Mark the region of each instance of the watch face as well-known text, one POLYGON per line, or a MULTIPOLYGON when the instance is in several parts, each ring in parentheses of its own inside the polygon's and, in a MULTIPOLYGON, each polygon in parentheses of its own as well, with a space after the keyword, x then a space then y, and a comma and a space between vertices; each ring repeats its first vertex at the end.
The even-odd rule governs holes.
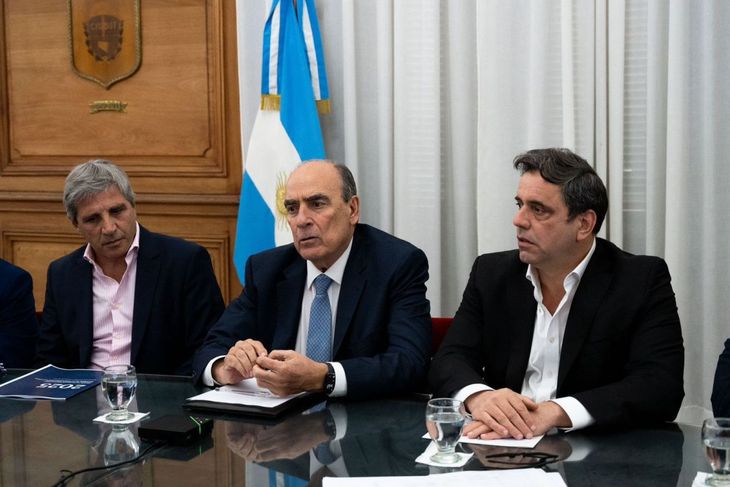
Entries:
POLYGON ((327 363, 328 370, 325 376, 324 385, 324 389, 326 394, 330 394, 334 389, 336 377, 335 374, 334 369, 331 364, 327 363))
POLYGON ((334 389, 335 383, 335 377, 334 373, 329 373, 326 375, 325 382, 325 390, 327 394, 331 393, 334 389))

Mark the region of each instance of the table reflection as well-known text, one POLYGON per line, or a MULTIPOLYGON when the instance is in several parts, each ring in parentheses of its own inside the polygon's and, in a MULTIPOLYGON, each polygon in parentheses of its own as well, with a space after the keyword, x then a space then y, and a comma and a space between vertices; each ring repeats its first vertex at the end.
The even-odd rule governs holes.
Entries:
POLYGON ((422 475, 428 474, 428 468, 415 464, 414 460, 428 443, 420 438, 425 432, 423 417, 424 403, 420 401, 391 400, 374 402, 331 402, 324 408, 316 408, 274 424, 266 425, 243 422, 226 422, 225 429, 228 446, 234 453, 247 461, 246 470, 247 485, 267 484, 278 479, 297 479, 306 481, 311 485, 319 485, 323 477, 422 475))
MULTIPOLYGON (((69 485, 210 485, 215 487, 273 485, 318 485, 323 476, 405 476, 437 474, 449 470, 430 468, 414 462, 426 447, 423 397, 410 397, 359 402, 331 401, 324 406, 267 423, 242 416, 212 415, 216 419, 213 435, 197 442, 153 449, 145 460, 114 471, 90 471, 77 475, 69 485)), ((116 430, 112 425, 94 424, 92 419, 104 412, 107 404, 92 390, 62 402, 0 400, 0 485, 26 486, 51 485, 66 471, 103 467, 145 451, 153 443, 139 438, 136 426, 116 430)), ((560 473, 570 487, 611 485, 634 486, 659 486, 690 485, 698 470, 709 471, 697 427, 670 424, 629 430, 610 428, 599 431, 588 430, 548 435, 533 450, 557 456, 559 460, 544 467, 560 473)), ((150 412, 153 419, 168 414, 187 414, 181 406, 185 399, 200 392, 185 378, 140 376, 136 410, 150 412)), ((465 446, 476 453, 464 469, 507 468, 514 465, 495 464, 493 456, 513 449, 465 446)), ((3 380, 19 376, 23 371, 11 372, 3 380)))
POLYGON ((676 424, 663 424, 651 428, 619 429, 612 431, 577 432, 564 435, 565 439, 569 442, 574 453, 562 463, 566 483, 571 486, 607 485, 610 481, 617 485, 667 486, 677 485, 683 461, 684 434, 676 424))
POLYGON ((590 430, 566 433, 555 433, 545 437, 532 449, 469 445, 464 448, 475 452, 474 460, 467 465, 467 469, 497 469, 522 468, 537 460, 530 455, 539 454, 554 455, 556 459, 545 466, 547 470, 560 472, 569 486, 621 485, 662 486, 677 485, 681 469, 684 435, 676 424, 667 424, 648 428, 594 431, 590 430), (524 457, 516 456, 510 459, 498 456, 506 453, 525 453, 524 457))

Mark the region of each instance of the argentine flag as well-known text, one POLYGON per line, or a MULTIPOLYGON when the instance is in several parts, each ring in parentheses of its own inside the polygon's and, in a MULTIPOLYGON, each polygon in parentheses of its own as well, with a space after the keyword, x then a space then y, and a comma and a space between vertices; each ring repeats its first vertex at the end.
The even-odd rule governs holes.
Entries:
POLYGON ((328 89, 321 41, 314 0, 273 0, 264 29, 263 40, 261 103, 251 134, 245 164, 238 216, 234 261, 240 279, 243 284, 245 263, 250 255, 292 241, 283 201, 287 176, 304 160, 326 158, 318 113, 329 111, 328 89))

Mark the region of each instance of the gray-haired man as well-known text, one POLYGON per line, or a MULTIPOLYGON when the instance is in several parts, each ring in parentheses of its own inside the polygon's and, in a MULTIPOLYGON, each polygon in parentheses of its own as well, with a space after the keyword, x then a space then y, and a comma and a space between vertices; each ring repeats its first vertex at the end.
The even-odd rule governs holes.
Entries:
POLYGON ((93 160, 75 167, 67 177, 64 192, 64 203, 68 218, 88 244, 51 263, 48 270, 46 293, 38 347, 38 361, 68 368, 101 368, 110 364, 130 363, 143 373, 190 375, 193 354, 223 310, 224 304, 207 251, 199 245, 184 240, 150 232, 137 223, 135 196, 125 172, 109 161, 93 160))

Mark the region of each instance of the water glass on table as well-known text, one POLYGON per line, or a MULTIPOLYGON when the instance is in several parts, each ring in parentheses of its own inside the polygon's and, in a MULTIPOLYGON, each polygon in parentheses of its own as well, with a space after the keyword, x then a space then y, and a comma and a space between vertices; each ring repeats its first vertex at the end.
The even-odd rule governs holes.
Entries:
POLYGON ((730 486, 730 458, 728 454, 730 451, 730 418, 710 418, 703 421, 702 432, 702 439, 705 449, 705 453, 711 466, 713 473, 707 477, 706 484, 716 486, 730 486))
POLYGON ((461 437, 466 415, 463 401, 447 398, 436 398, 428 401, 426 413, 426 425, 428 433, 436 445, 438 452, 431 457, 433 462, 444 464, 452 464, 459 462, 459 457, 455 450, 457 443, 461 437))
POLYGON ((112 410, 105 418, 109 421, 123 421, 132 417, 132 414, 128 412, 127 407, 132 400, 136 392, 137 382, 135 367, 131 365, 112 365, 104 368, 102 379, 102 387, 106 398, 112 410))

